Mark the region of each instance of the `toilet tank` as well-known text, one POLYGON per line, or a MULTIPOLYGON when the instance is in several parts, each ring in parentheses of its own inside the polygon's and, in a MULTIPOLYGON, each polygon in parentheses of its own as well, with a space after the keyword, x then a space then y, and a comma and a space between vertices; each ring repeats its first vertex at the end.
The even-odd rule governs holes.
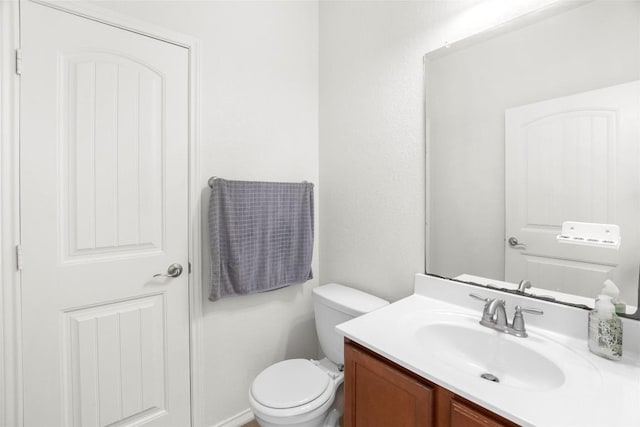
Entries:
POLYGON ((339 365, 344 364, 344 337, 335 331, 335 326, 366 313, 370 312, 389 304, 389 302, 385 300, 364 292, 338 284, 333 283, 322 286, 313 289, 313 302, 317 332, 322 350, 329 360, 339 365))

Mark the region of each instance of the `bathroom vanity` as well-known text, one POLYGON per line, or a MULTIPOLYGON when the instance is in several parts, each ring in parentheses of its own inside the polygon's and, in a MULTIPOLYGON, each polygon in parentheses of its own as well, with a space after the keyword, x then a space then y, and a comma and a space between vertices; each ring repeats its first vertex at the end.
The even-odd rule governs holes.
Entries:
POLYGON ((590 354, 586 344, 587 310, 536 300, 426 275, 417 274, 414 294, 383 308, 339 325, 337 329, 345 338, 345 426, 536 426, 627 427, 640 425, 640 391, 639 322, 625 319, 623 360, 612 361, 590 354), (542 316, 524 315, 527 337, 514 336, 480 325, 484 302, 468 296, 471 292, 489 300, 503 300, 510 323, 516 305, 544 311, 542 316))
POLYGON ((497 427, 502 426, 515 426, 518 425, 440 386, 423 378, 395 363, 347 339, 345 343, 345 404, 344 427, 367 426, 468 427, 477 426, 497 427))

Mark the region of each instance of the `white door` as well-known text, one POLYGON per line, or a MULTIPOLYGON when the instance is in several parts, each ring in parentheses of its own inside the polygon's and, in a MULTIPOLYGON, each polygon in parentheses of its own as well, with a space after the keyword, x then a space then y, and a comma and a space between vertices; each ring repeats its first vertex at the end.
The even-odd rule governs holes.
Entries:
POLYGON ((638 277, 640 262, 640 195, 637 189, 640 181, 640 81, 628 83, 506 110, 506 195, 505 280, 509 282, 529 279, 535 286, 585 296, 593 297, 599 293, 606 278, 611 278, 621 287, 631 290, 623 297, 627 303, 635 303, 638 277), (619 224, 622 236, 620 250, 556 243, 563 221, 572 221, 619 224), (507 240, 513 236, 520 243, 513 247, 507 240))
POLYGON ((23 64, 21 103, 21 230, 24 265, 22 272, 22 309, 24 396, 24 423, 26 427, 151 425, 180 427, 190 425, 188 272, 174 278, 153 276, 175 263, 188 267, 188 51, 178 46, 30 2, 23 2, 21 13, 23 64))

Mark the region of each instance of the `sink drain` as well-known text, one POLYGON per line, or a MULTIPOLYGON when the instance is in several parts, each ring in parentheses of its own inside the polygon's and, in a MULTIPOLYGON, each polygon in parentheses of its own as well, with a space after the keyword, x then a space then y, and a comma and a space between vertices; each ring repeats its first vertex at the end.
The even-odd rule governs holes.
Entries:
POLYGON ((492 374, 488 373, 483 373, 482 375, 481 373, 481 378, 483 378, 483 379, 498 383, 499 382, 499 378, 492 374))

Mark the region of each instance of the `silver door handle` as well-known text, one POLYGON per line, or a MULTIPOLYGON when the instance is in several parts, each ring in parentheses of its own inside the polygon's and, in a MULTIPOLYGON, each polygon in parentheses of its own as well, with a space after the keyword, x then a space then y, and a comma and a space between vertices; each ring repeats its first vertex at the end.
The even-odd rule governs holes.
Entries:
POLYGON ((522 249, 526 248, 526 245, 519 242, 517 238, 512 236, 513 237, 509 237, 508 240, 509 245, 513 248, 519 249, 521 248, 522 249))
POLYGON ((183 271, 183 267, 178 263, 174 263, 169 266, 166 274, 161 273, 153 275, 153 277, 169 277, 173 278, 177 277, 181 275, 183 271))

